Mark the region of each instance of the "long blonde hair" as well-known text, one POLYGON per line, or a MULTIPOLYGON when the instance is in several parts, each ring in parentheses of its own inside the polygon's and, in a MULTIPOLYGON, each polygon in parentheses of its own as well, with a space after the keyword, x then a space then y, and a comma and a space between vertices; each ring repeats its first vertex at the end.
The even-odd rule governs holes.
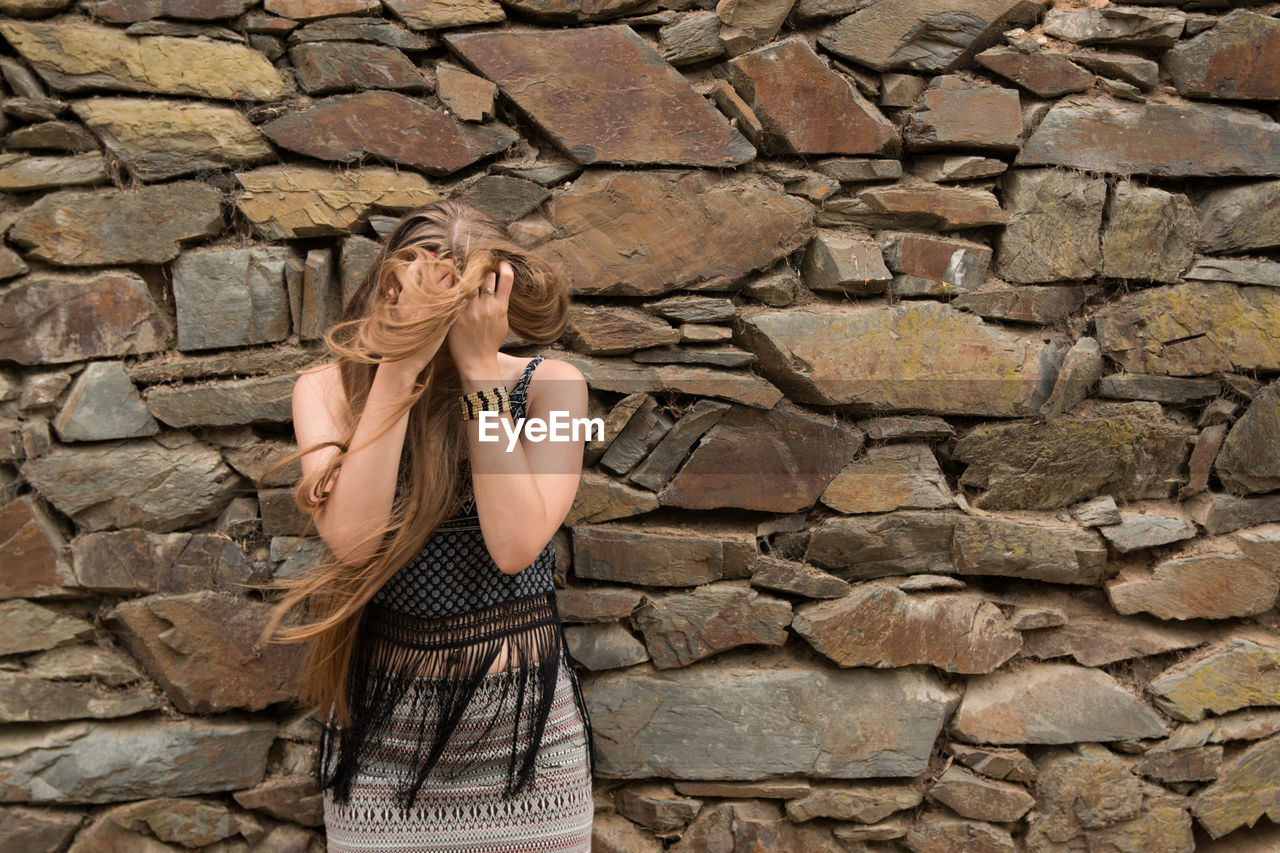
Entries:
MULTIPOLYGON (((514 243, 502 223, 458 201, 441 200, 406 213, 387 237, 375 262, 344 308, 341 320, 326 333, 328 356, 336 359, 349 414, 342 440, 302 448, 274 466, 279 467, 329 445, 340 451, 324 466, 301 478, 294 488, 296 504, 312 518, 325 505, 329 487, 340 471, 380 361, 406 357, 422 342, 442 334, 476 294, 486 274, 506 259, 516 272, 508 305, 508 329, 530 344, 549 343, 559 338, 566 324, 569 301, 567 286, 547 262, 514 243), (429 316, 417 322, 398 322, 387 294, 412 288, 418 302, 430 308, 429 316), (453 273, 443 290, 396 276, 419 257, 429 266, 422 281, 435 281, 436 263, 453 258, 453 273)), ((260 642, 309 643, 300 682, 299 699, 326 712, 331 706, 342 726, 352 723, 344 689, 356 633, 365 604, 400 569, 420 552, 428 538, 465 497, 460 467, 466 439, 456 402, 462 388, 456 371, 442 370, 433 358, 411 393, 400 401, 390 424, 406 411, 410 412, 393 504, 387 525, 370 532, 362 544, 378 543, 374 557, 359 567, 342 562, 326 547, 319 561, 303 572, 256 586, 265 591, 283 590, 260 637, 260 642), (300 603, 312 621, 281 626, 283 619, 300 603)))

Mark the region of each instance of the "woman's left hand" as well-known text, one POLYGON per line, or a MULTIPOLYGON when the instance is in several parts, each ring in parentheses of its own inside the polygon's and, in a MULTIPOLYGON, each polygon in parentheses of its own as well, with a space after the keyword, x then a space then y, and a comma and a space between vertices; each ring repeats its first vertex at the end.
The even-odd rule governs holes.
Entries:
POLYGON ((485 276, 477 296, 464 308, 450 328, 446 340, 455 365, 460 373, 470 369, 491 370, 496 364, 498 352, 508 333, 508 305, 514 278, 514 270, 510 263, 504 260, 499 263, 498 271, 489 271, 485 276))

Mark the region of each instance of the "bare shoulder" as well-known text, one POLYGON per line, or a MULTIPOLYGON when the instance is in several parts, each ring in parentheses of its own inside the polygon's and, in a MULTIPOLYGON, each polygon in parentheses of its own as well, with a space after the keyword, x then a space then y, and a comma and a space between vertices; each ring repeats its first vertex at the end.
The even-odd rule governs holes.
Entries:
POLYGON ((343 388, 340 369, 337 363, 333 362, 310 367, 300 373, 294 387, 294 396, 296 400, 300 397, 322 402, 329 408, 342 408, 345 404, 345 393, 343 388))
POLYGON ((585 380, 580 370, 572 364, 562 359, 550 358, 544 358, 535 369, 531 378, 541 380, 575 380, 581 382, 585 385, 585 380))

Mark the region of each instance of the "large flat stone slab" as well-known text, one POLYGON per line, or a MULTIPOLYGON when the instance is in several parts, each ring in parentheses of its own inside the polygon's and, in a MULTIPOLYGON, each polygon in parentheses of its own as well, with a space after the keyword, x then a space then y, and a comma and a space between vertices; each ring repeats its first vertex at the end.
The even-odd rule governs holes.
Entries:
POLYGON ((23 475, 49 502, 83 528, 93 530, 135 526, 158 532, 166 532, 215 517, 236 491, 238 477, 223 461, 219 452, 184 433, 162 433, 155 438, 58 449, 23 464, 23 475))
POLYGON ((1175 664, 1149 683, 1148 690, 1162 709, 1177 719, 1191 721, 1203 719, 1208 710, 1218 715, 1245 707, 1280 705, 1280 649, 1272 645, 1263 645, 1246 638, 1234 638, 1195 659, 1175 664))
POLYGON ((102 141, 109 151, 121 160, 129 171, 142 181, 156 181, 207 170, 254 165, 274 160, 276 155, 270 144, 241 111, 231 107, 194 101, 116 97, 96 97, 72 103, 72 110, 102 141))
POLYGON ((297 694, 303 646, 272 643, 261 649, 257 641, 270 613, 270 604, 227 593, 204 590, 184 595, 164 595, 128 600, 115 607, 109 617, 124 629, 120 635, 132 654, 139 659, 178 709, 186 713, 204 714, 239 708, 258 711, 273 703, 292 700, 297 694))
POLYGON ((1262 286, 1238 286, 1230 283, 1193 281, 1171 287, 1151 288, 1127 294, 1102 309, 1096 317, 1097 338, 1104 352, 1129 372, 1173 376, 1205 376, 1218 371, 1251 370, 1275 370, 1280 367, 1280 289, 1262 286))
POLYGON ((573 294, 657 295, 673 290, 726 290, 751 271, 766 268, 807 243, 812 234, 813 207, 756 179, 720 177, 713 172, 665 170, 641 171, 590 170, 548 202, 549 218, 557 228, 556 235, 536 247, 565 275, 573 294))
POLYGON ((407 96, 390 92, 370 91, 324 99, 305 109, 286 115, 263 126, 262 131, 281 147, 318 159, 348 162, 369 155, 422 170, 434 175, 449 174, 508 148, 516 139, 516 135, 504 127, 487 127, 462 122, 407 96))
POLYGON ((1280 60, 1280 20, 1243 9, 1235 9, 1216 23, 1212 28, 1170 50, 1164 58, 1175 87, 1184 96, 1232 99, 1255 99, 1272 100, 1280 98, 1280 76, 1275 72, 1280 60))
POLYGON ((264 101, 287 97, 293 91, 263 54, 244 45, 215 40, 159 36, 129 36, 119 29, 80 23, 20 22, 11 20, 0 23, 0 33, 30 63, 52 89, 68 92, 105 89, 234 100, 264 101))
POLYGON ((723 72, 763 125, 765 151, 780 154, 877 154, 896 145, 898 139, 895 127, 841 75, 825 65, 804 39, 796 37, 736 57, 726 62, 723 72))
POLYGON ((746 345, 757 355, 765 376, 797 402, 824 405, 856 403, 878 413, 906 409, 1002 417, 1026 414, 1028 401, 1033 397, 1046 347, 1041 336, 1012 333, 984 323, 978 317, 930 300, 879 307, 823 306, 823 310, 801 309, 762 312, 744 318, 746 345))
POLYGON ((970 678, 952 726, 955 734, 972 743, 1011 744, 1057 744, 1151 738, 1166 735, 1169 729, 1159 716, 1103 671, 1066 663, 1043 663, 970 678))
POLYGON ((964 3, 953 0, 878 0, 849 15, 824 32, 818 40, 819 45, 834 54, 880 71, 900 69, 937 73, 952 70, 992 43, 998 34, 1019 24, 1033 24, 1044 7, 1039 3, 1016 0, 980 0, 964 3))
POLYGON ((923 772, 938 732, 959 697, 934 675, 920 668, 877 671, 864 668, 837 670, 789 661, 783 668, 763 667, 736 656, 663 673, 644 667, 596 676, 587 687, 587 701, 599 749, 597 771, 602 777, 634 779, 654 776, 693 780, 759 780, 768 776, 793 773, 828 778, 914 776, 923 772), (744 748, 744 734, 751 733, 750 748, 744 748))
POLYGON ((255 247, 242 249, 218 249, 187 252, 175 262, 172 269, 174 299, 178 326, 178 348, 184 351, 243 346, 282 341, 290 332, 290 307, 285 282, 285 267, 288 251, 285 247, 255 247))
POLYGON ((71 362, 88 358, 130 355, 153 352, 168 347, 172 334, 167 321, 153 300, 146 283, 130 272, 105 272, 91 278, 57 279, 31 276, 8 285, 0 295, 0 358, 23 364, 47 364, 71 362))
POLYGON ((176 258, 183 243, 216 235, 223 229, 222 193, 211 185, 193 180, 126 190, 103 190, 94 192, 64 191, 46 194, 25 210, 7 234, 13 242, 29 248, 28 256, 67 266, 93 266, 137 263, 160 264, 176 258))
POLYGON ((276 737, 277 725, 274 721, 243 718, 181 719, 149 718, 91 724, 83 721, 36 727, 9 727, 0 737, 0 801, 44 803, 107 803, 162 796, 171 797, 244 789, 260 782, 265 774, 267 753, 276 737))
POLYGON ((271 166, 235 174, 246 192, 237 200, 238 209, 270 240, 346 234, 376 206, 396 211, 407 210, 438 199, 423 175, 380 167, 368 167, 347 171, 301 166, 271 166))
POLYGON ((1015 161, 1015 166, 1057 165, 1095 171, 1175 177, 1271 176, 1280 174, 1280 125, 1263 114, 1220 105, 1145 103, 1117 101, 1094 102, 1074 96, 1057 102, 1034 130, 1015 161))
POLYGON ((487 32, 445 35, 443 40, 480 73, 497 85, 576 163, 655 164, 731 167, 754 159, 755 149, 706 99, 696 94, 684 77, 627 26, 617 25, 556 30, 487 32))

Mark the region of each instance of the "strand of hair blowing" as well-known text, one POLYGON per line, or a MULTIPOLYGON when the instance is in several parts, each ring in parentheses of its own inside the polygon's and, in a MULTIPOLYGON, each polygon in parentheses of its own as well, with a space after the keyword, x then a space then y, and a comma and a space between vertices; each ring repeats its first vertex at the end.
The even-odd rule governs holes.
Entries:
MULTIPOLYGON (((507 309, 509 330, 532 344, 557 341, 566 325, 569 296, 565 285, 548 262, 513 243, 500 223, 458 202, 441 201, 408 213, 391 233, 370 270, 325 338, 329 355, 338 364, 349 415, 342 440, 303 448, 276 463, 273 470, 326 446, 338 447, 330 462, 299 480, 294 489, 296 505, 312 519, 325 506, 330 486, 339 475, 379 363, 412 356, 421 342, 443 333, 478 291, 486 274, 506 259, 516 272, 507 309), (429 308, 418 321, 400 320, 386 295, 388 291, 429 308), (422 281, 436 281, 435 264, 452 257, 454 272, 445 288, 427 287, 422 281), (399 276, 415 258, 423 258, 429 266, 421 281, 399 276)), ((363 565, 346 564, 325 547, 318 562, 300 573, 252 586, 265 592, 281 591, 258 642, 309 643, 299 683, 299 700, 325 711, 331 707, 341 726, 352 724, 344 689, 363 607, 390 578, 420 552, 427 539, 465 496, 459 493, 460 467, 467 441, 455 405, 462 388, 456 371, 438 369, 434 359, 387 420, 388 427, 408 410, 409 416, 393 505, 386 525, 370 531, 362 544, 377 544, 374 556, 363 565), (306 620, 285 619, 301 604, 306 620)))

